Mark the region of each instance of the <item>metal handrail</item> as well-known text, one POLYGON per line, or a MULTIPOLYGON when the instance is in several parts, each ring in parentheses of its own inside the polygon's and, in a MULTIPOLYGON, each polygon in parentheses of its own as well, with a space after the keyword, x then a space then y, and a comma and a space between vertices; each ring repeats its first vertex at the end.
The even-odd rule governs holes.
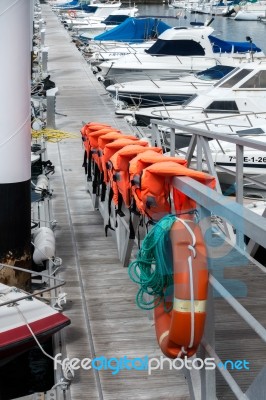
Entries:
MULTIPOLYGON (((225 133, 218 133, 214 131, 207 131, 203 129, 188 126, 184 126, 180 124, 174 122, 160 121, 151 119, 151 126, 155 125, 156 126, 160 125, 161 126, 168 127, 177 130, 182 130, 182 132, 193 134, 191 135, 201 136, 205 138, 220 140, 236 144, 236 145, 245 146, 258 150, 266 151, 266 143, 260 142, 242 137, 240 137, 236 134, 233 135, 225 133)), ((176 135, 180 133, 177 131, 170 131, 171 139, 176 135)), ((262 114, 260 113, 251 113, 253 115, 262 114)), ((245 116, 252 115, 250 114, 245 114, 245 116)), ((266 125, 266 119, 265 121, 265 127, 266 125)), ((261 135, 257 135, 258 138, 261 135)), ((251 134, 248 136, 252 136, 251 134)))

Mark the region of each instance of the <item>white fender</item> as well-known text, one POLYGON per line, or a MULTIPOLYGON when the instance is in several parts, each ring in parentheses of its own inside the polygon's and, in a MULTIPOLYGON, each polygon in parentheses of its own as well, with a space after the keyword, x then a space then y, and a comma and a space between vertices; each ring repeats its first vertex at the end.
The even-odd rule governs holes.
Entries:
POLYGON ((48 188, 49 182, 47 176, 43 174, 42 174, 37 177, 37 181, 35 189, 35 192, 38 193, 42 191, 43 190, 47 190, 48 188))
POLYGON ((50 228, 46 227, 42 227, 40 228, 34 232, 33 237, 34 250, 33 255, 33 259, 34 263, 38 265, 43 263, 42 262, 51 258, 55 256, 55 237, 53 232, 50 228))

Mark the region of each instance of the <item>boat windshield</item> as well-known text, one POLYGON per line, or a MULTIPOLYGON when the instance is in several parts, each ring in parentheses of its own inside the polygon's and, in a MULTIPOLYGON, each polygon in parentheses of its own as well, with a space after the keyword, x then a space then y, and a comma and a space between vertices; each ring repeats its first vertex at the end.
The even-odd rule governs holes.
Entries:
POLYGON ((239 111, 236 102, 234 101, 228 100, 230 101, 220 100, 216 100, 211 103, 205 108, 203 112, 211 112, 215 113, 219 112, 219 113, 223 112, 230 113, 239 113, 239 111))
POLYGON ((226 75, 220 80, 214 84, 214 87, 220 86, 220 84, 226 80, 231 76, 237 72, 237 71, 241 69, 238 67, 236 68, 235 68, 230 72, 226 75))
POLYGON ((118 25, 123 22, 128 18, 130 18, 126 15, 116 15, 112 14, 114 15, 110 15, 101 23, 104 23, 106 25, 118 25))
POLYGON ((241 85, 240 88, 247 88, 266 89, 266 70, 262 70, 257 73, 241 85))
POLYGON ((262 130, 264 129, 257 127, 259 128, 255 128, 245 129, 240 131, 236 131, 236 133, 240 136, 253 135, 264 134, 266 133, 262 130))
POLYGON ((214 80, 219 80, 228 75, 228 73, 235 69, 234 67, 222 65, 217 65, 213 67, 212 67, 200 72, 196 73, 196 77, 202 80, 207 80, 205 81, 214 80))
POLYGON ((252 69, 241 69, 238 73, 234 74, 230 79, 228 79, 223 83, 218 86, 225 88, 230 88, 234 86, 234 85, 240 81, 245 77, 251 72, 252 72, 252 69))
POLYGON ((193 40, 169 40, 157 39, 157 41, 148 49, 144 51, 150 55, 157 56, 171 55, 174 56, 205 56, 205 51, 201 44, 193 40))
POLYGON ((199 95, 195 94, 193 95, 186 100, 182 103, 182 108, 184 108, 197 98, 198 96, 199 95))

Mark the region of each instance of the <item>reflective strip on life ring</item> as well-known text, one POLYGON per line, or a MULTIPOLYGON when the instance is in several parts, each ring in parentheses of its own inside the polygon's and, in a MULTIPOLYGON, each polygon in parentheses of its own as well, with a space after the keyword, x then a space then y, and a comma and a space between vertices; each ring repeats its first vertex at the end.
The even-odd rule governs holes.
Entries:
POLYGON ((163 353, 168 357, 173 358, 185 356, 190 357, 196 352, 201 340, 203 334, 206 315, 206 308, 208 287, 207 253, 200 227, 193 222, 177 218, 170 231, 170 235, 173 257, 174 298, 172 311, 168 313, 165 312, 163 302, 154 309, 155 319, 155 324, 157 339, 163 353))

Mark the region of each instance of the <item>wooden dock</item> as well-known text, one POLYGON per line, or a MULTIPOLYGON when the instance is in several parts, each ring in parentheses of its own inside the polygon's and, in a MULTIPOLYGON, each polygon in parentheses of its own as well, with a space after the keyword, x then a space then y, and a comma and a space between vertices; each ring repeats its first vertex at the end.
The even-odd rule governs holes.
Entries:
MULTIPOLYGON (((67 302, 63 312, 71 318, 72 324, 63 331, 63 343, 68 358, 122 357, 158 357, 162 355, 156 340, 153 323, 149 320, 146 313, 138 309, 135 303, 137 288, 129 279, 127 269, 123 268, 118 258, 116 244, 111 236, 105 237, 102 217, 98 211, 94 210, 90 196, 86 189, 85 175, 82 167, 83 151, 80 134, 81 122, 96 121, 105 122, 126 132, 130 132, 124 120, 115 116, 113 103, 101 85, 95 78, 80 52, 72 42, 68 33, 59 22, 49 5, 42 4, 42 16, 46 22, 45 45, 49 47, 48 71, 59 90, 56 100, 56 128, 76 134, 76 138, 66 139, 58 143, 48 143, 48 156, 55 166, 55 174, 51 176, 50 180, 53 191, 53 213, 58 223, 56 232, 57 255, 63 259, 60 275, 67 282, 63 289, 67 294, 67 302)), ((66 398, 74 400, 120 400, 124 399, 159 400, 186 400, 190 399, 187 383, 183 373, 166 369, 162 371, 154 371, 150 377, 146 371, 124 370, 115 375, 109 370, 77 370, 74 378, 66 394, 66 398)), ((214 301, 216 305, 216 349, 224 359, 246 359, 250 364, 250 370, 238 371, 231 371, 243 390, 248 388, 254 377, 265 364, 266 358, 265 348, 262 342, 222 299, 218 298, 214 301)), ((225 266, 224 259, 218 257, 216 268, 223 271, 225 278, 237 279, 243 282, 243 289, 238 300, 265 326, 266 319, 265 306, 265 273, 250 263, 243 257, 232 250, 225 266), (245 293, 245 284, 249 292, 245 293)), ((217 391, 219 399, 227 400, 235 398, 217 372, 217 391)))
MULTIPOLYGON (((155 336, 154 328, 144 312, 138 309, 135 303, 136 286, 130 281, 127 271, 119 261, 115 242, 111 236, 105 237, 103 222, 99 212, 93 210, 90 197, 86 189, 85 175, 82 167, 83 153, 80 132, 82 121, 95 121, 106 122, 123 130, 129 132, 125 121, 115 116, 112 102, 101 85, 95 78, 86 62, 49 6, 44 4, 42 15, 46 22, 45 44, 49 47, 48 67, 51 78, 60 89, 56 99, 56 129, 77 133, 77 138, 64 140, 56 144, 48 143, 48 158, 54 163, 56 172, 50 179, 53 190, 53 212, 58 224, 56 231, 57 254, 64 260, 61 275, 67 282, 63 289, 67 294, 68 301, 65 310, 72 322, 68 329, 64 330, 67 356, 80 358, 104 356, 108 358, 126 356, 130 358, 147 356, 152 357, 161 355, 155 336)), ((145 371, 122 371, 115 376, 109 371, 78 370, 69 390, 71 399, 109 400, 136 399, 175 399, 182 400, 189 399, 188 390, 184 376, 173 371, 156 371, 149 377, 145 371)))

